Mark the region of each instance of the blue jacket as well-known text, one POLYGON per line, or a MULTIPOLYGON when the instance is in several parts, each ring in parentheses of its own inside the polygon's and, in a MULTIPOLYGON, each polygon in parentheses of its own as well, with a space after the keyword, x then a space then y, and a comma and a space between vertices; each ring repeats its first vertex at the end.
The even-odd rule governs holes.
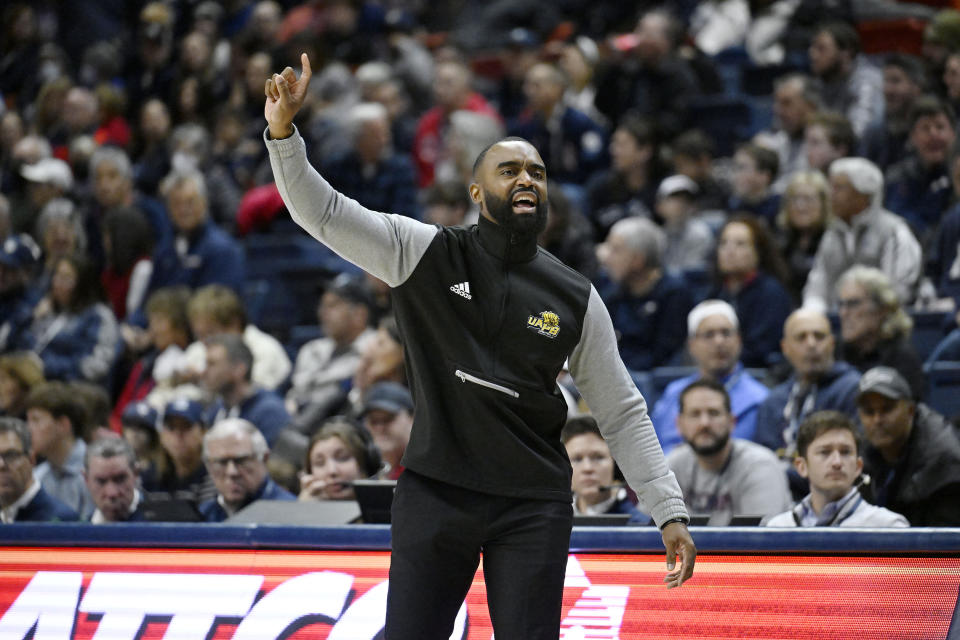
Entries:
POLYGON ((775 220, 780 210, 780 204, 781 196, 778 194, 770 194, 761 201, 753 203, 749 203, 734 195, 730 197, 727 208, 731 213, 744 212, 751 214, 764 219, 772 226, 774 226, 775 220))
MULTIPOLYGON (((272 500, 295 501, 296 497, 292 494, 275 483, 271 478, 267 477, 256 493, 249 497, 241 509, 258 500, 272 500)), ((199 510, 205 522, 222 522, 227 519, 228 515, 216 498, 200 503, 199 510)))
POLYGON ((79 514, 67 505, 51 496, 41 487, 33 499, 18 511, 15 520, 17 522, 71 522, 80 520, 79 514))
POLYGON ((154 271, 150 286, 151 291, 163 287, 178 285, 185 285, 193 289, 212 284, 222 284, 242 294, 245 274, 245 255, 241 245, 208 218, 188 240, 187 251, 182 257, 178 255, 175 248, 176 240, 155 252, 154 271))
POLYGON ((960 309, 960 261, 958 261, 958 248, 960 248, 960 204, 956 204, 943 216, 935 239, 931 246, 932 254, 928 266, 930 275, 936 285, 938 294, 942 297, 952 297, 958 304, 960 309))
POLYGON ((77 313, 62 313, 37 319, 32 326, 33 349, 43 361, 45 377, 51 380, 105 382, 111 374, 119 352, 120 340, 119 327, 111 310, 102 303, 96 303, 77 313))
MULTIPOLYGON (((769 394, 769 389, 750 375, 741 363, 737 363, 732 372, 721 381, 730 395, 731 409, 736 419, 736 424, 731 437, 753 441, 755 435, 758 408, 769 394)), ((679 412, 679 399, 682 392, 687 386, 701 377, 698 373, 670 382, 654 406, 651 417, 663 450, 665 454, 683 442, 676 426, 676 418, 679 412)))
POLYGON ((646 371, 655 367, 666 365, 675 354, 682 349, 686 338, 686 318, 693 305, 693 298, 689 289, 681 279, 667 273, 645 296, 635 297, 614 283, 601 290, 601 295, 610 313, 618 338, 618 344, 621 356, 628 368, 637 371, 646 371))
MULTIPOLYGON (((853 419, 857 418, 856 401, 860 372, 846 362, 838 361, 823 377, 818 384, 812 408, 804 415, 823 410, 834 410, 844 413, 853 419)), ((784 411, 789 399, 791 390, 796 381, 797 376, 793 375, 784 382, 774 388, 758 409, 754 441, 776 451, 786 446, 783 433, 788 424, 784 411)))
POLYGON ((333 187, 345 195, 356 200, 362 205, 375 211, 397 213, 416 219, 420 218, 416 186, 417 182, 415 168, 409 156, 392 153, 377 163, 374 174, 368 177, 364 175, 364 167, 356 153, 351 152, 332 159, 314 159, 315 165, 321 167, 321 173, 333 187))
POLYGON ((536 147, 550 170, 550 178, 559 182, 583 185, 591 175, 608 164, 607 149, 607 134, 605 128, 585 114, 571 107, 558 107, 562 112, 553 118, 556 122, 546 123, 540 115, 526 111, 508 127, 508 135, 524 137, 536 147))
POLYGON ((945 163, 928 169, 923 167, 917 155, 911 155, 888 169, 885 177, 886 185, 884 205, 887 209, 902 216, 923 241, 926 233, 934 229, 948 208, 953 195, 953 191, 945 163))
POLYGON ((770 359, 780 356, 780 345, 783 325, 794 307, 789 293, 774 277, 758 271, 757 277, 735 294, 720 288, 711 296, 729 302, 736 310, 739 321, 743 347, 740 360, 747 367, 763 368, 771 364, 770 359))
POLYGON ((227 409, 220 398, 208 409, 206 422, 211 425, 217 421, 229 417, 237 417, 249 421, 262 432, 269 445, 273 446, 281 430, 290 424, 291 418, 285 407, 282 398, 274 392, 262 389, 257 389, 254 394, 242 401, 238 407, 227 409))
POLYGON ((31 349, 32 344, 30 329, 33 318, 32 314, 33 306, 29 300, 25 290, 14 291, 0 297, 0 353, 17 350, 31 349))

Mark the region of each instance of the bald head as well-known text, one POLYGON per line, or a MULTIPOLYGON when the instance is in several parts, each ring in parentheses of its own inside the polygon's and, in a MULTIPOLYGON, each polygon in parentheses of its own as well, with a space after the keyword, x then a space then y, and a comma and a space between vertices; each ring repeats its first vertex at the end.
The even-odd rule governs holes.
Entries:
POLYGON ((802 307, 789 315, 785 323, 781 343, 782 353, 793 367, 798 380, 808 383, 815 383, 832 368, 834 363, 833 354, 835 344, 829 320, 822 312, 802 307))

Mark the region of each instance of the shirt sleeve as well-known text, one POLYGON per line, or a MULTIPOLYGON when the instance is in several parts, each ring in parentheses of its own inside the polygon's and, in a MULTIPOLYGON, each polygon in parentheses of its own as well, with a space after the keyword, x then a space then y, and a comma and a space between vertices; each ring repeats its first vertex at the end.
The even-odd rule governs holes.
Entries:
POLYGON ((650 514, 658 526, 673 518, 688 517, 680 488, 672 471, 668 468, 647 409, 646 401, 636 387, 618 353, 612 323, 597 291, 592 286, 580 341, 570 356, 570 370, 578 389, 597 420, 599 427, 627 481, 637 494, 643 510, 650 514))
POLYGON ((269 139, 265 131, 264 136, 275 180, 282 198, 294 221, 340 256, 384 281, 394 288, 403 283, 410 275, 438 232, 437 227, 419 222, 405 216, 371 211, 336 191, 307 161, 305 143, 297 130, 291 137, 280 140, 269 139))

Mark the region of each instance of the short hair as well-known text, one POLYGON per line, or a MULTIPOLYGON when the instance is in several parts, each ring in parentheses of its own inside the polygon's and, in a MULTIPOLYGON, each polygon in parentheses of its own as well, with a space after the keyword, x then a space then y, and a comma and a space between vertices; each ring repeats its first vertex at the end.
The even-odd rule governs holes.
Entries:
POLYGON ((106 458, 122 457, 126 460, 131 471, 137 476, 137 459, 136 454, 131 445, 122 437, 105 437, 97 440, 87 446, 84 458, 84 466, 85 470, 89 471, 91 459, 95 457, 106 458))
POLYGON ((22 388, 30 389, 45 382, 43 361, 33 351, 18 351, 0 355, 0 370, 16 381, 22 388))
POLYGON ((630 135, 638 146, 644 146, 648 145, 655 146, 657 142, 656 135, 656 129, 653 123, 648 119, 634 112, 629 112, 621 118, 616 126, 616 130, 622 130, 630 135))
POLYGON ((644 12, 640 17, 640 20, 649 15, 658 15, 664 20, 665 26, 665 34, 673 50, 682 44, 685 33, 683 25, 676 14, 665 6, 658 6, 644 12))
POLYGON ((807 127, 814 125, 822 126, 826 132, 826 136, 830 144, 836 148, 844 147, 847 156, 857 150, 857 138, 853 128, 848 118, 842 114, 834 112, 818 112, 808 120, 807 127))
POLYGON ((779 159, 777 153, 771 150, 759 145, 751 143, 745 143, 736 148, 736 153, 744 153, 751 157, 755 164, 758 171, 766 173, 770 176, 771 183, 775 179, 779 171, 779 159))
POLYGON ((132 179, 132 166, 129 155, 123 150, 117 147, 111 146, 102 146, 97 148, 91 157, 89 163, 89 174, 92 180, 96 178, 96 173, 100 166, 105 163, 111 165, 126 179, 132 179))
POLYGON ((187 305, 187 313, 189 318, 195 318, 199 316, 210 316, 218 326, 223 328, 238 324, 241 329, 247 325, 246 314, 242 300, 233 290, 223 285, 212 284, 200 288, 193 293, 187 305))
POLYGON ((167 199, 172 192, 188 184, 192 184, 204 202, 209 202, 208 195, 207 185, 202 173, 197 170, 188 172, 184 171, 174 170, 163 179, 160 186, 160 193, 167 199))
POLYGON ((181 331, 189 338, 190 332, 187 308, 192 293, 187 286, 175 286, 158 289, 150 295, 145 306, 146 315, 160 315, 168 319, 175 330, 181 331))
POLYGON ((673 141, 672 145, 673 155, 699 159, 705 156, 712 158, 716 152, 716 146, 713 140, 703 131, 699 129, 693 129, 682 133, 673 141))
POLYGON ((795 72, 786 74, 777 78, 774 82, 774 91, 792 83, 799 83, 802 98, 807 104, 815 109, 819 109, 822 104, 822 96, 817 85, 810 76, 802 73, 795 72))
POLYGON ((596 420, 592 415, 586 414, 569 418, 562 429, 561 434, 561 441, 564 445, 576 436, 587 434, 592 434, 602 439, 603 437, 596 420))
POLYGON ((837 290, 851 283, 855 284, 863 288, 866 294, 878 307, 883 317, 880 326, 879 333, 882 340, 887 340, 899 336, 908 337, 912 331, 913 321, 909 314, 904 310, 902 303, 888 276, 882 271, 876 268, 863 265, 854 265, 842 274, 835 285, 837 290))
POLYGON ((824 410, 811 413, 798 427, 796 444, 798 457, 805 457, 811 443, 824 433, 835 430, 844 430, 850 432, 854 440, 856 453, 859 454, 860 444, 856 425, 852 419, 843 413, 831 410, 824 410))
POLYGON ((43 383, 33 388, 28 395, 25 402, 26 409, 41 409, 47 411, 56 419, 66 417, 70 422, 73 435, 78 438, 82 437, 87 420, 85 406, 78 400, 74 391, 65 383, 57 381, 43 383))
POLYGON ((12 432, 17 436, 21 444, 24 453, 30 455, 32 443, 30 432, 26 422, 18 418, 3 416, 0 419, 0 433, 5 433, 12 432))
POLYGON ((679 412, 683 414, 685 398, 691 392, 697 389, 708 389, 719 393, 723 398, 723 405, 727 412, 731 414, 731 403, 729 394, 724 386, 718 382, 707 378, 701 378, 691 383, 683 389, 679 397, 678 402, 679 412))
POLYGON ((473 175, 476 176, 478 170, 482 164, 488 151, 494 146, 503 142, 516 141, 524 142, 533 146, 527 139, 517 136, 507 136, 489 144, 479 152, 473 165, 473 175))
POLYGON ((841 175, 847 176, 855 190, 862 194, 871 196, 871 202, 873 206, 878 206, 882 203, 884 188, 884 178, 883 174, 876 164, 865 158, 859 157, 848 157, 835 160, 831 163, 829 170, 830 177, 841 175))
POLYGON ((850 53, 854 57, 861 51, 861 40, 859 35, 855 28, 847 22, 837 21, 832 21, 819 24, 815 30, 815 34, 826 33, 831 36, 838 48, 843 51, 850 53))
POLYGON ((649 219, 635 216, 621 219, 613 225, 608 233, 608 238, 615 234, 622 238, 631 250, 644 256, 647 267, 656 268, 662 266, 663 258, 667 244, 666 234, 661 227, 649 219))
POLYGON ((900 52, 894 52, 887 55, 884 59, 883 67, 896 67, 903 71, 907 78, 918 86, 923 90, 927 88, 926 70, 924 64, 918 57, 900 52))
POLYGON ((48 228, 55 223, 61 222, 70 226, 77 240, 77 250, 84 250, 87 245, 87 237, 81 217, 78 213, 76 205, 70 200, 66 198, 56 198, 46 203, 41 210, 35 224, 35 237, 42 246, 48 228))
POLYGON ((307 473, 312 473, 311 453, 316 443, 332 438, 338 438, 348 449, 363 473, 368 477, 375 475, 381 467, 381 460, 379 452, 373 442, 372 437, 364 426, 345 416, 334 416, 325 420, 311 438, 306 450, 304 469, 307 473))
POLYGON ((954 127, 956 123, 956 115, 951 105, 946 101, 937 96, 928 94, 919 97, 914 101, 909 111, 908 116, 909 129, 912 130, 920 119, 926 117, 931 117, 943 114, 954 127))
MULTIPOLYGON (((211 147, 210 134, 207 127, 194 123, 187 123, 174 127, 169 136, 169 145, 171 153, 179 150, 184 151, 195 158, 201 165, 209 155, 211 147)), ((202 194, 206 200, 206 190, 202 194)))
POLYGON ((254 454, 261 459, 269 453, 269 447, 265 438, 258 428, 253 423, 241 418, 226 418, 215 423, 204 435, 202 443, 202 454, 205 460, 208 456, 208 446, 210 442, 237 436, 249 438, 254 454))
POLYGON ((207 349, 218 345, 224 349, 229 361, 234 364, 240 364, 246 367, 246 372, 245 376, 248 381, 251 379, 253 364, 253 356, 251 350, 244 342, 242 336, 235 334, 222 333, 210 337, 205 342, 207 349))

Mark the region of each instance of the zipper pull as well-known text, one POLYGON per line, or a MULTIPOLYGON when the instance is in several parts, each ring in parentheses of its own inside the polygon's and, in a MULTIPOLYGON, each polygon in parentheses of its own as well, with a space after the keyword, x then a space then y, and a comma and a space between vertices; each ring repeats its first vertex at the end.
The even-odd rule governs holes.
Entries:
POLYGON ((466 383, 466 375, 461 370, 457 370, 455 373, 456 377, 458 377, 462 383, 466 383))

